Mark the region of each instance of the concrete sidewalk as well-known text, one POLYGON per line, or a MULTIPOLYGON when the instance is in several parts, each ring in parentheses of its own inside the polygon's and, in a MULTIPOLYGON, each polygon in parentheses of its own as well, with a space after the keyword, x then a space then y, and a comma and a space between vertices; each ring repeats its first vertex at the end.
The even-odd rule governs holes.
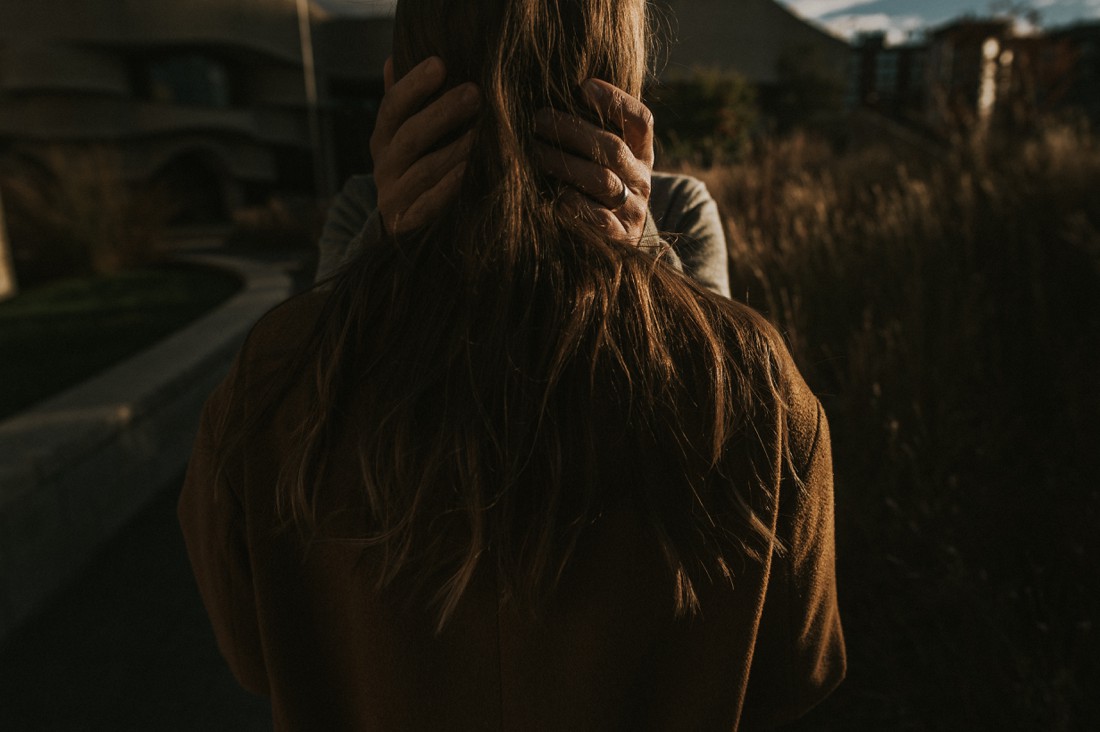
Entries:
POLYGON ((223 375, 248 330, 263 313, 290 295, 294 285, 286 269, 297 262, 267 261, 216 254, 189 253, 183 258, 236 271, 245 283, 241 292, 209 314, 138 355, 81 384, 0 423, 0 640, 37 611, 48 598, 78 575, 86 561, 182 470, 189 455, 202 403, 223 375))
POLYGON ((241 731, 272 729, 268 701, 248 695, 236 684, 219 653, 192 576, 174 511, 201 404, 220 378, 255 319, 310 280, 297 259, 280 256, 230 256, 195 245, 179 258, 232 270, 244 280, 242 291, 211 313, 139 355, 82 384, 0 424, 0 730, 18 732, 77 730, 241 731))

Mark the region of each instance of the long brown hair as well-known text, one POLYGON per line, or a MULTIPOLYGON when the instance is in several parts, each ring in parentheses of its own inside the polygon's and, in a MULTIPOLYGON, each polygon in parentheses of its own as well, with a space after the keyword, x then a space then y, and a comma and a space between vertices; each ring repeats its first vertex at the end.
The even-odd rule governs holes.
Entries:
POLYGON ((558 185, 540 176, 534 162, 534 113, 544 105, 577 112, 579 84, 596 76, 638 95, 645 79, 645 0, 401 0, 397 6, 395 68, 399 76, 428 55, 442 55, 452 85, 473 79, 484 92, 483 111, 475 124, 476 141, 458 198, 432 227, 389 241, 348 266, 331 281, 328 307, 309 355, 313 408, 300 427, 298 443, 286 459, 278 492, 280 510, 289 522, 316 532, 325 519, 316 509, 339 441, 355 443, 367 518, 355 540, 373 548, 380 589, 405 576, 430 593, 442 629, 483 562, 496 573, 505 595, 535 608, 553 591, 579 541, 605 510, 630 505, 644 516, 668 563, 678 612, 697 609, 697 585, 772 543, 770 532, 749 507, 747 496, 762 485, 729 485, 733 454, 749 455, 755 421, 774 418, 775 382, 772 333, 753 312, 706 292, 660 261, 662 255, 614 240, 557 206, 558 185))

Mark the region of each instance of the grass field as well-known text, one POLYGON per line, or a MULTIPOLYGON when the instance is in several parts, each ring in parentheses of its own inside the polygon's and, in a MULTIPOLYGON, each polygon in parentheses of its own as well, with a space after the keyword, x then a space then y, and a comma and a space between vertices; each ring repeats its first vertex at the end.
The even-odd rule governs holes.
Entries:
POLYGON ((835 441, 840 597, 850 656, 849 679, 803 728, 891 730, 1071 730, 1100 728, 1097 627, 1100 592, 1100 428, 1100 208, 1100 147, 1089 133, 1071 126, 1053 126, 1037 137, 1000 143, 968 141, 922 155, 873 146, 839 155, 804 135, 766 144, 738 166, 687 171, 704 179, 726 214, 734 294, 767 313, 784 331, 800 368, 827 408, 835 441))
POLYGON ((165 337, 228 298, 240 288, 240 281, 231 274, 198 267, 176 265, 58 281, 20 293, 17 297, 0 305, 0 402, 0 420, 88 378, 165 337))

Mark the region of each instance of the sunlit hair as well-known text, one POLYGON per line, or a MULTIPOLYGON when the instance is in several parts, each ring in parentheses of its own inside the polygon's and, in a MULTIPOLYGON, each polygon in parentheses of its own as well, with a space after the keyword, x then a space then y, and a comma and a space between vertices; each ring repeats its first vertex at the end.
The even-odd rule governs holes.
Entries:
POLYGON ((495 573, 504 597, 535 609, 551 595, 584 533, 608 510, 630 509, 641 516, 668 563, 671 594, 679 614, 697 610, 699 583, 730 579, 738 566, 772 547, 770 530, 750 511, 747 498, 768 489, 753 473, 774 468, 760 463, 754 431, 762 421, 778 424, 773 332, 752 312, 697 287, 660 260, 662 255, 609 237, 557 206, 558 184, 539 176, 535 162, 534 113, 544 105, 579 112, 579 84, 596 76, 639 96, 646 74, 646 5, 641 0, 404 0, 397 4, 394 66, 399 77, 430 54, 444 57, 449 87, 472 79, 483 89, 484 105, 475 125, 476 141, 459 197, 433 226, 386 242, 347 267, 328 284, 331 294, 306 366, 315 392, 278 486, 279 508, 288 523, 324 539, 323 493, 330 489, 335 444, 355 444, 367 519, 353 540, 368 548, 379 589, 400 583, 426 595, 442 630, 480 567, 495 573))

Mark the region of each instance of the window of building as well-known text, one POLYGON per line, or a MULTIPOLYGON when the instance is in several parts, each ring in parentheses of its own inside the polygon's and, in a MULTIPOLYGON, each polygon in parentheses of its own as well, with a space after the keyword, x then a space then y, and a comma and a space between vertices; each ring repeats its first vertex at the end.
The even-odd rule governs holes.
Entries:
POLYGON ((898 84, 899 54, 895 51, 886 51, 879 54, 876 60, 876 90, 881 94, 892 94, 897 92, 898 84))
POLYGON ((859 105, 860 97, 860 90, 862 54, 857 50, 850 53, 846 64, 845 77, 846 81, 845 86, 845 108, 852 109, 859 105))
POLYGON ((910 90, 919 89, 924 85, 927 71, 925 56, 921 53, 917 52, 912 54, 910 58, 909 78, 908 79, 910 90))
POLYGON ((145 67, 144 96, 153 101, 174 104, 223 108, 231 106, 233 99, 231 77, 226 65, 217 60, 200 54, 187 54, 152 60, 145 67))

